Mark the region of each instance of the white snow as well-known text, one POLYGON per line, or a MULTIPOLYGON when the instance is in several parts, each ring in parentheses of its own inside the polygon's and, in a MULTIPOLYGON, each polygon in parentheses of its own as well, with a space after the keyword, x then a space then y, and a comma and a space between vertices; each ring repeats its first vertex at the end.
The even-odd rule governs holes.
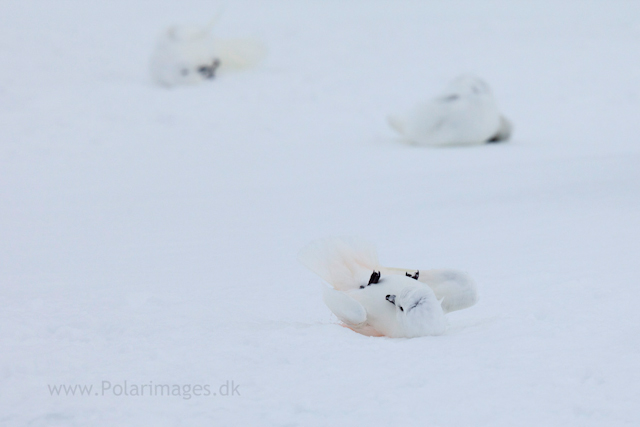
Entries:
POLYGON ((158 31, 173 24, 208 21, 220 5, 197 1, 5 1, 0 16, 0 361, 0 424, 8 426, 225 426, 242 425, 619 426, 640 424, 640 285, 640 49, 640 4, 635 2, 519 1, 230 1, 214 32, 220 38, 250 37, 267 45, 269 54, 259 67, 189 87, 160 89, 149 79, 147 65, 158 31), (360 235, 376 244, 386 265, 463 269, 476 281, 481 298, 474 307, 448 315, 449 327, 443 336, 409 339, 367 338, 338 325, 322 302, 320 279, 296 261, 296 253, 312 240, 331 235, 360 235), (385 118, 465 72, 486 78, 515 131, 508 143, 462 148, 434 149, 400 145, 385 118), (157 384, 238 388, 239 396, 84 396, 51 396, 49 385, 125 386, 157 384))

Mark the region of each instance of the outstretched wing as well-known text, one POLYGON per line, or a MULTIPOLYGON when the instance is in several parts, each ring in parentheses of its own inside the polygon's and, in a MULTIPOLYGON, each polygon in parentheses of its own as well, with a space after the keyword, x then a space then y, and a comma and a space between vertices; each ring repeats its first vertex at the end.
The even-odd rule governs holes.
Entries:
POLYGON ((336 289, 341 291, 353 289, 357 289, 362 285, 366 285, 373 271, 378 271, 380 268, 376 250, 374 246, 363 240, 355 238, 329 238, 313 242, 299 253, 298 258, 304 265, 317 274, 336 289))

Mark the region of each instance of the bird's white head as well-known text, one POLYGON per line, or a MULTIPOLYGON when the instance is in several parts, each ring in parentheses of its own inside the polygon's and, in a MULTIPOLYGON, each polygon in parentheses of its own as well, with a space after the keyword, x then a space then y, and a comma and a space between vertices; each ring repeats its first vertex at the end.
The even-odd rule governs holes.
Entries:
POLYGON ((463 96, 491 96, 491 89, 487 83, 478 77, 471 75, 462 75, 453 80, 449 85, 448 90, 463 96))
POLYGON ((215 53, 214 42, 206 28, 191 26, 175 26, 166 30, 159 39, 150 61, 150 71, 155 81, 161 85, 170 86, 182 84, 196 84, 208 79, 214 78, 216 71, 222 63, 215 53))
POLYGON ((397 295, 393 294, 386 295, 386 300, 395 306, 398 325, 404 337, 414 337, 428 335, 438 335, 444 333, 446 326, 446 322, 443 311, 433 292, 428 287, 419 286, 417 287, 406 287, 400 291, 397 295))

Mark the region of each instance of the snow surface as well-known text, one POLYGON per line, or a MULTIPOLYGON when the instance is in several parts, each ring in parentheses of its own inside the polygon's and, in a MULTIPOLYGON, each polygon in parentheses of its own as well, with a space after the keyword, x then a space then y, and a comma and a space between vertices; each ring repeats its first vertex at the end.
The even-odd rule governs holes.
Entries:
POLYGON ((207 1, 3 1, 0 22, 0 426, 229 426, 240 425, 619 426, 640 424, 640 140, 640 3, 625 1, 322 1, 230 1, 213 34, 223 37, 252 37, 268 45, 269 54, 262 66, 196 86, 169 90, 153 86, 146 67, 157 33, 171 24, 206 23, 220 5, 207 1), (408 339, 366 338, 338 325, 322 302, 319 279, 296 261, 297 251, 314 239, 331 235, 359 235, 377 244, 383 265, 423 269, 443 267, 462 269, 476 279, 481 299, 475 307, 448 315, 449 329, 443 336, 408 339), (399 144, 385 117, 432 94, 457 75, 469 72, 486 79, 515 128, 511 142, 466 148, 430 149, 399 144), (51 396, 48 385, 101 385, 103 381, 118 384, 239 385, 240 396, 51 396))

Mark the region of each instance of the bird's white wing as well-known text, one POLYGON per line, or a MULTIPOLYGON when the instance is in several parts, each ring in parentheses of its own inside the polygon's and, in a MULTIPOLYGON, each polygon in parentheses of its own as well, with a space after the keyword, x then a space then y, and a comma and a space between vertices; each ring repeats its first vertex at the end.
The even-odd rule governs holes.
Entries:
MULTIPOLYGON (((442 310, 446 313, 467 308, 475 304, 478 300, 478 295, 476 286, 472 279, 465 273, 457 270, 445 269, 433 269, 431 270, 419 270, 418 280, 423 283, 427 284, 433 291, 437 299, 441 301, 442 310)), ((382 267, 381 270, 382 275, 389 274, 406 275, 406 273, 413 275, 417 270, 382 267)))
POLYGON ((342 322, 351 327, 358 327, 363 325, 367 319, 367 314, 365 309, 362 304, 343 292, 327 287, 325 287, 323 298, 324 301, 327 306, 342 322))
POLYGON ((474 305, 478 300, 478 295, 476 286, 472 279, 466 274, 460 271, 447 269, 436 269, 420 271, 420 275, 419 280, 430 286, 439 300, 442 300, 441 305, 445 313, 463 309, 474 305))
POLYGON ((372 273, 380 268, 375 247, 366 241, 355 238, 330 238, 316 241, 307 246, 299 253, 298 258, 302 263, 338 290, 358 289, 362 285, 366 285, 372 273))
POLYGON ((452 133, 455 129, 457 117, 466 106, 466 101, 458 97, 451 97, 443 96, 416 106, 408 115, 405 134, 419 144, 426 145, 440 145, 448 143, 453 137, 452 133))

